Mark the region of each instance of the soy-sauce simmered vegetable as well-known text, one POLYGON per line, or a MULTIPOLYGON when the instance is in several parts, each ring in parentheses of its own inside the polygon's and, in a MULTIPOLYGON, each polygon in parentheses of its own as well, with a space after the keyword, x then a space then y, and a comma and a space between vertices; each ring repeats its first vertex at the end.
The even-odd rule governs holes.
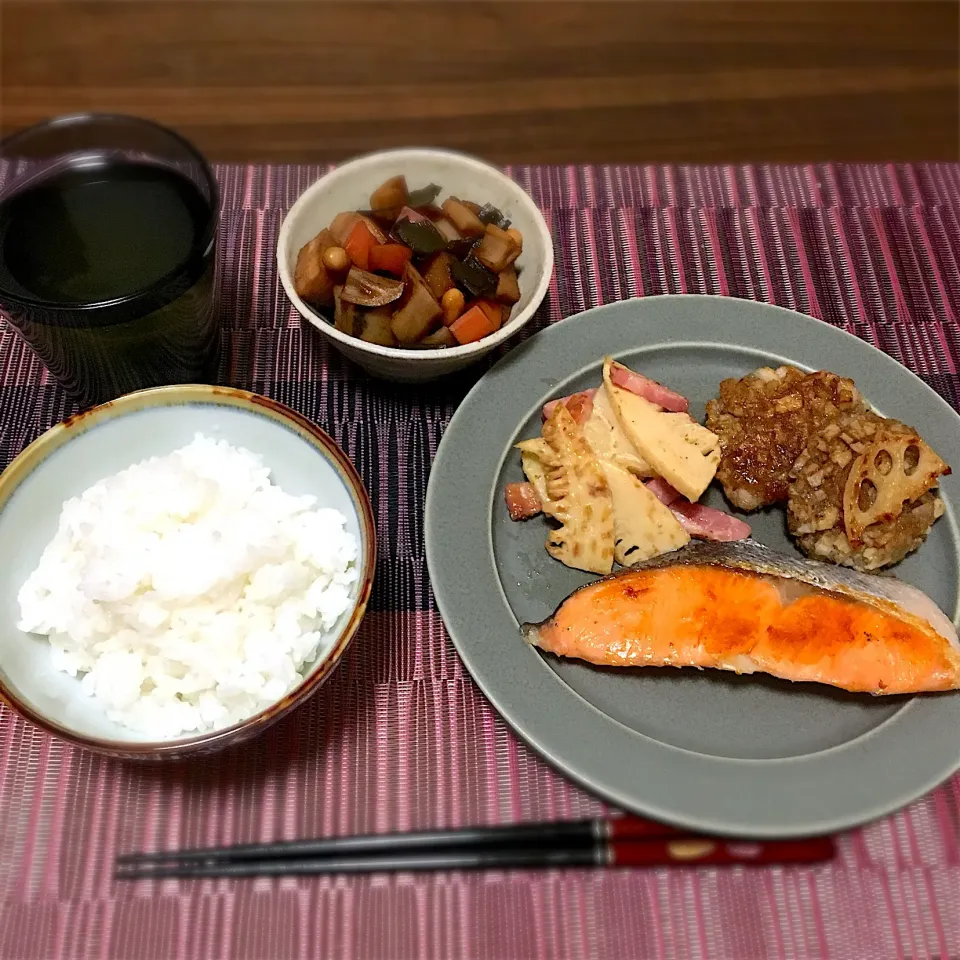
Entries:
POLYGON ((449 241, 443 235, 433 222, 426 218, 415 221, 405 217, 400 217, 394 225, 392 233, 401 243, 411 248, 414 254, 429 255, 445 249, 449 241))
POLYGON ((436 204, 442 188, 434 183, 411 192, 403 175, 390 178, 371 193, 368 210, 344 211, 300 250, 295 270, 295 290, 305 301, 332 314, 334 326, 342 332, 377 345, 423 349, 440 349, 481 340, 503 327, 520 297, 516 259, 522 253, 523 237, 497 207, 451 196, 436 204))

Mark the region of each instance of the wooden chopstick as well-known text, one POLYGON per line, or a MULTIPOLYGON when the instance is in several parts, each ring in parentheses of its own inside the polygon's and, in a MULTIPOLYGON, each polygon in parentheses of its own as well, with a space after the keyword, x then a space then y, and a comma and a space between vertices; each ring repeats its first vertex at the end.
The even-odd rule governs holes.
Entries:
POLYGON ((588 866, 652 867, 673 864, 726 866, 816 863, 832 858, 836 849, 831 838, 753 843, 689 836, 671 828, 634 818, 619 818, 613 821, 588 821, 340 838, 174 852, 126 855, 117 861, 116 879, 234 877, 440 870, 538 868, 588 866))

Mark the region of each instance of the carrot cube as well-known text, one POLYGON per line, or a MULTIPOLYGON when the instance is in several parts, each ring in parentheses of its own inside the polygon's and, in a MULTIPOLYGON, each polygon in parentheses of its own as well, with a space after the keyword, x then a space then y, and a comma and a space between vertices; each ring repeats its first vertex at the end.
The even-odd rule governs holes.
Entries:
POLYGON ((501 304, 488 299, 479 299, 475 301, 475 305, 485 312, 494 330, 498 330, 502 324, 503 318, 501 304))
POLYGON ((358 221, 353 227, 345 243, 344 248, 353 264, 364 270, 370 270, 370 250, 379 243, 363 221, 358 221))
POLYGON ((391 273, 397 276, 402 276, 405 264, 411 260, 413 252, 410 248, 400 244, 379 244, 371 247, 369 251, 369 269, 373 271, 382 271, 391 273))
POLYGON ((477 341, 493 333, 497 329, 486 312, 479 306, 473 306, 460 316, 449 328, 451 332, 461 345, 477 341))

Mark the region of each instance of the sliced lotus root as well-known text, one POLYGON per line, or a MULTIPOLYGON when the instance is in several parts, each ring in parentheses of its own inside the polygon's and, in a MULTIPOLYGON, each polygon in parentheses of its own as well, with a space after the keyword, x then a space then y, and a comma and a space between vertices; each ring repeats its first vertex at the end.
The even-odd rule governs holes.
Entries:
POLYGON ((925 441, 915 434, 894 434, 884 431, 870 443, 851 466, 844 489, 843 504, 843 518, 846 535, 852 545, 862 544, 864 531, 873 524, 892 521, 902 513, 905 503, 913 502, 937 484, 939 477, 950 473, 950 468, 925 441))

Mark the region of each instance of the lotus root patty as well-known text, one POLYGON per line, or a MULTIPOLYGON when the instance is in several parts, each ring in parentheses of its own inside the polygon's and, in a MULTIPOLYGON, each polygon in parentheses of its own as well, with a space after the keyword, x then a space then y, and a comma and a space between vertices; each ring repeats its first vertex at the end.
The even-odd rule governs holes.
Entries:
POLYGON ((842 415, 812 438, 793 467, 787 507, 788 526, 803 551, 810 557, 870 571, 896 563, 922 544, 935 520, 943 514, 945 505, 933 489, 904 506, 902 513, 891 521, 874 523, 865 529, 862 544, 853 547, 846 536, 843 515, 844 490, 853 462, 878 433, 916 435, 914 430, 898 421, 886 419, 868 411, 842 415))
POLYGON ((717 474, 728 499, 739 508, 749 511, 787 499, 790 469, 813 435, 844 412, 864 410, 864 404, 852 380, 822 371, 808 374, 792 366, 783 366, 776 369, 761 368, 741 379, 727 379, 720 384, 718 397, 708 403, 706 426, 719 435, 721 442, 721 459, 717 474))

